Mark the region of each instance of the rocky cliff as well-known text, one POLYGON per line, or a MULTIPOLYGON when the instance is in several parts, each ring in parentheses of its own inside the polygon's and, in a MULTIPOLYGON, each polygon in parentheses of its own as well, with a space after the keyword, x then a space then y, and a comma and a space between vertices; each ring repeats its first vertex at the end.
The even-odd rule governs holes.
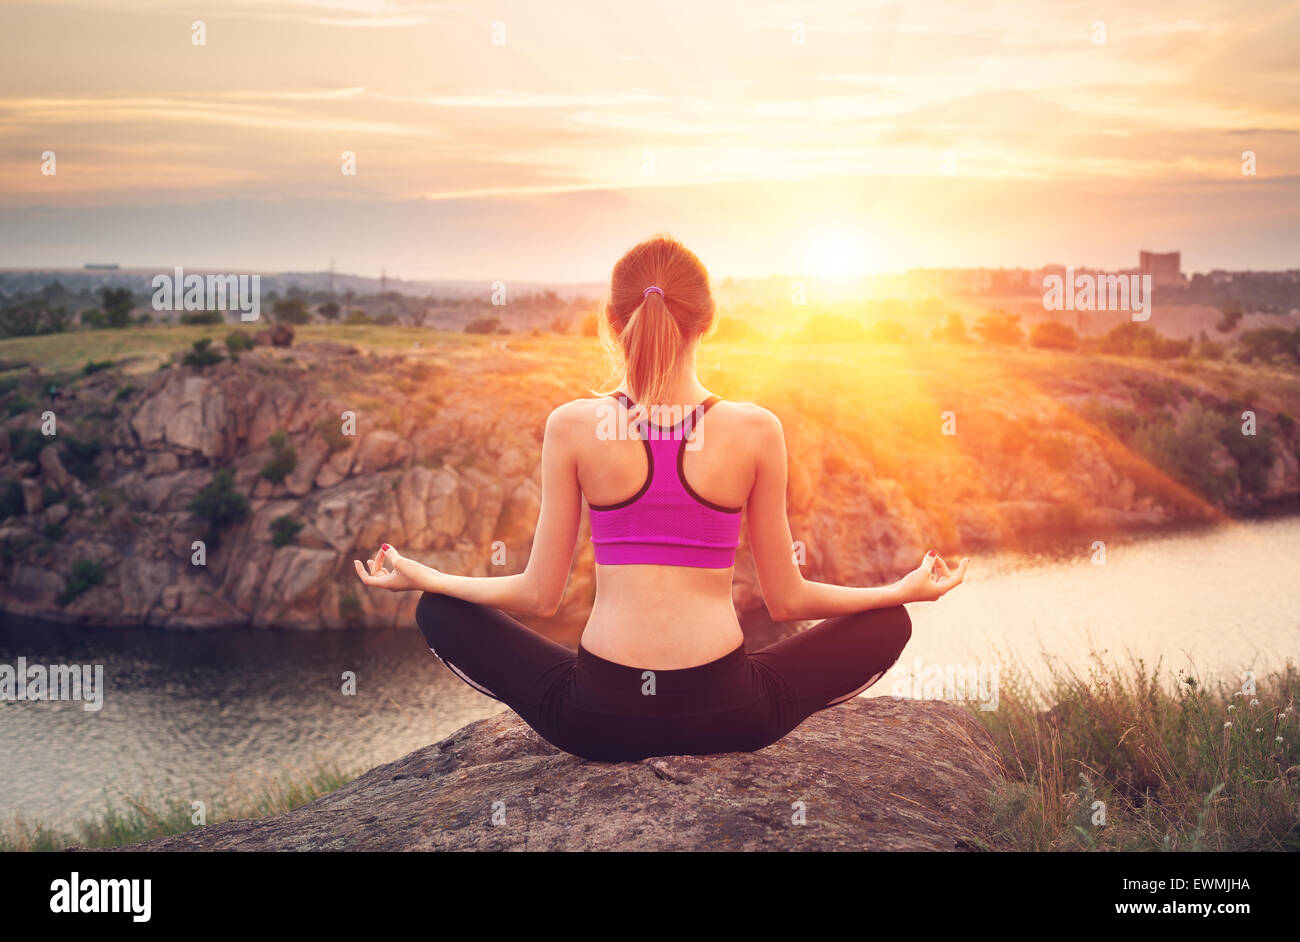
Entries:
MULTIPOLYGON (((75 622, 194 627, 241 624, 311 628, 390 623, 411 618, 417 598, 364 590, 350 564, 385 540, 427 564, 458 573, 500 576, 524 568, 540 499, 538 466, 545 415, 555 403, 587 393, 574 377, 592 377, 589 344, 576 340, 473 340, 430 337, 384 354, 328 341, 257 347, 232 360, 218 343, 216 363, 186 366, 179 353, 154 372, 133 373, 131 359, 85 375, 50 376, 35 368, 7 386, 0 447, 1 609, 75 622), (46 412, 57 418, 54 435, 43 434, 46 412), (212 489, 222 470, 230 474, 228 487, 212 489)), ((1242 405, 1197 375, 1182 379, 1123 365, 1026 358, 1019 377, 970 380, 954 367, 921 370, 909 360, 893 367, 893 386, 861 389, 858 369, 819 349, 806 355, 821 378, 787 367, 785 382, 722 374, 708 380, 732 398, 763 402, 782 418, 788 438, 790 518, 809 579, 875 585, 901 575, 933 544, 955 553, 1020 545, 1039 534, 1097 536, 1176 521, 1212 519, 1222 510, 1300 496, 1294 389, 1256 394, 1260 424, 1270 435, 1236 452, 1212 436, 1179 450, 1182 421, 1197 435, 1209 407, 1229 416, 1242 405), (1138 432, 1199 474, 1203 466, 1216 496, 1196 492, 1129 447, 1107 420, 1147 422, 1138 432), (944 429, 951 408, 955 435, 944 429)), ((580 620, 593 595, 593 567, 585 513, 579 553, 560 618, 580 620)), ((742 536, 733 593, 742 614, 762 608, 746 539, 742 536)))
POLYGON ((293 812, 265 819, 229 821, 123 849, 144 851, 525 850, 969 850, 987 846, 990 794, 1003 777, 988 735, 966 711, 944 702, 862 698, 815 715, 783 740, 756 753, 656 758, 634 763, 602 764, 577 759, 550 747, 509 711, 467 726, 445 740, 374 769, 339 790, 293 812))

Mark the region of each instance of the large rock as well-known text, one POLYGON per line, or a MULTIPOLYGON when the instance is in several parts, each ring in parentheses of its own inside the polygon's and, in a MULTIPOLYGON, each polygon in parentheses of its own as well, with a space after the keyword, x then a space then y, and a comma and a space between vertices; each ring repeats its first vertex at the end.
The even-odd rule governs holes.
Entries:
POLYGON ((411 456, 411 444, 392 430, 376 430, 365 436, 361 443, 353 473, 359 474, 381 470, 403 463, 411 456))
POLYGON ((370 771, 343 788, 293 812, 263 819, 226 822, 132 846, 130 850, 731 850, 950 850, 975 848, 987 836, 989 795, 1004 777, 990 739, 967 710, 941 702, 882 699, 859 699, 815 715, 782 741, 758 752, 695 757, 667 757, 617 765, 584 761, 555 750, 509 711, 469 725, 445 740, 370 771), (494 811, 504 815, 504 823, 492 824, 494 811))
POLYGON ((174 370, 144 399, 131 421, 131 427, 143 446, 157 448, 169 447, 201 454, 210 461, 225 461, 232 455, 242 431, 240 418, 247 405, 231 400, 229 390, 216 380, 184 370, 174 370))
POLYGON ((59 456, 57 448, 53 445, 45 445, 38 454, 38 462, 42 475, 47 483, 57 488, 65 495, 69 495, 77 491, 78 482, 64 467, 59 456))

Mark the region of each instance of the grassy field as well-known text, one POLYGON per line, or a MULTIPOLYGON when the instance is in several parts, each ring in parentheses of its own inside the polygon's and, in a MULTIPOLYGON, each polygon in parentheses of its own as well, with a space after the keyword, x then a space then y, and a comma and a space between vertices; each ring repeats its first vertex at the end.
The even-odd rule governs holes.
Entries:
POLYGON ((1207 687, 1193 675, 1163 676, 1159 665, 1132 664, 1126 671, 1097 659, 1085 669, 1055 668, 1043 685, 1002 670, 999 709, 975 714, 993 736, 1011 780, 994 798, 995 849, 1034 851, 1300 851, 1300 716, 1295 705, 1300 676, 1295 666, 1254 681, 1255 688, 1207 687))

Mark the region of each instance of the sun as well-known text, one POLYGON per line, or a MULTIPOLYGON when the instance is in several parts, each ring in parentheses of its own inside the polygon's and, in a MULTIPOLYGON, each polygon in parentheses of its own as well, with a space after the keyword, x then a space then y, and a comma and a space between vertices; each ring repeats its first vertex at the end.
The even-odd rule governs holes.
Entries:
POLYGON ((879 263, 879 257, 873 241, 861 227, 845 224, 821 226, 811 230, 804 241, 801 270, 807 274, 828 279, 843 279, 856 277, 875 272, 879 263))

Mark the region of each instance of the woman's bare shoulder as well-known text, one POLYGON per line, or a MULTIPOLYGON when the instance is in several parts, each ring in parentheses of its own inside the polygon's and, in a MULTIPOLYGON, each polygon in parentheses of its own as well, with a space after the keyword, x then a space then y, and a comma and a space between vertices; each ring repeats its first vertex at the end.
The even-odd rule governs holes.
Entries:
POLYGON ((581 431, 591 432, 599 423, 613 418, 617 412, 617 403, 611 396, 574 399, 555 406, 549 414, 546 427, 548 434, 571 435, 581 431))
POLYGON ((723 399, 719 401, 713 409, 721 414, 729 417, 729 421, 750 433, 760 433, 781 429, 780 419, 767 408, 752 402, 723 399))

